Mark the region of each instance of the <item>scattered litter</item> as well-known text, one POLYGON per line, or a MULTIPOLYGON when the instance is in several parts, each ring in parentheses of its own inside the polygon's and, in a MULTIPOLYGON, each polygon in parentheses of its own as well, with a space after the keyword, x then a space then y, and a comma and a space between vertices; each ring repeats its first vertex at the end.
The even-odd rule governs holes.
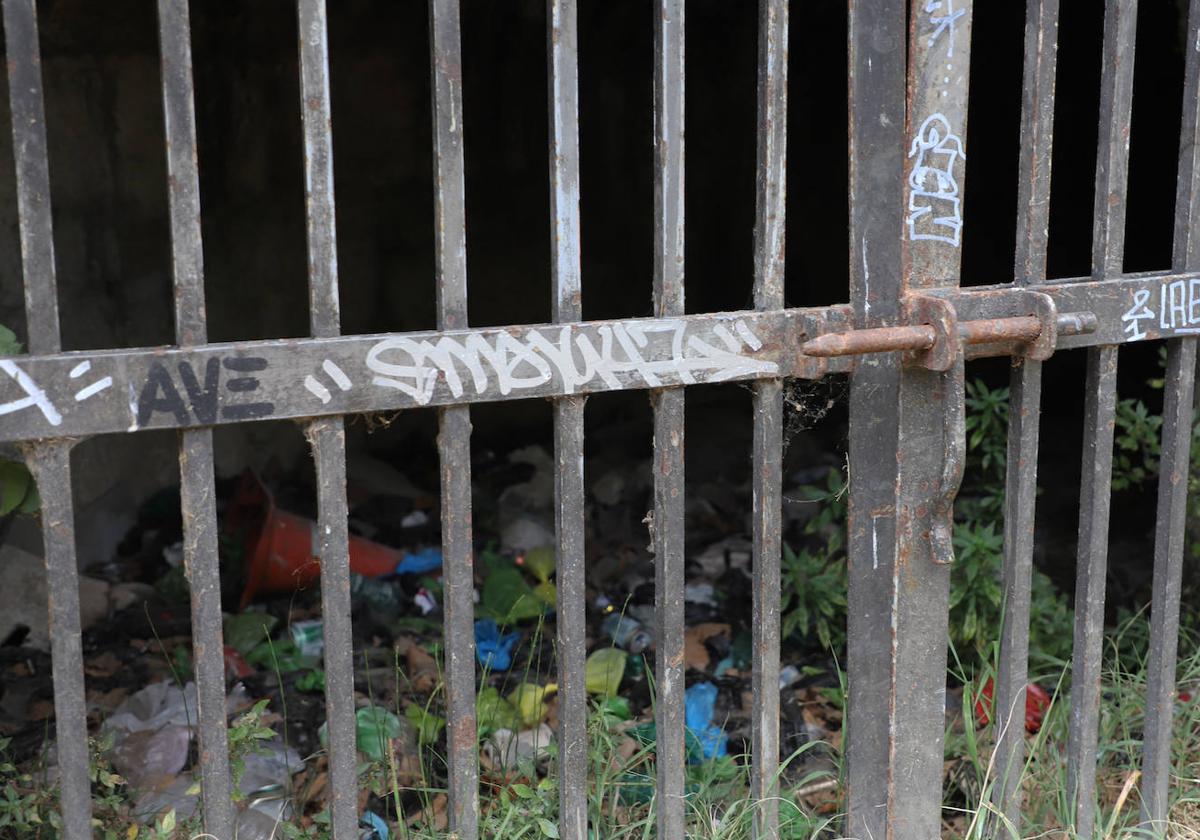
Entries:
POLYGON ((544 722, 535 728, 517 732, 507 729, 498 729, 487 738, 483 745, 483 752, 493 766, 501 768, 516 768, 521 762, 536 761, 549 754, 549 748, 553 741, 553 730, 544 722))
POLYGON ((542 686, 526 682, 519 684, 507 698, 508 702, 515 708, 523 725, 532 726, 543 720, 548 712, 547 698, 557 692, 557 684, 552 683, 542 686))
POLYGON ((714 580, 719 579, 727 570, 735 568, 748 569, 752 554, 752 543, 742 537, 731 537, 709 545, 700 554, 693 557, 693 561, 700 566, 704 576, 714 580))
POLYGON ((630 720, 632 717, 632 712, 628 698, 617 696, 607 696, 597 705, 601 713, 614 717, 620 720, 630 720))
MULTIPOLYGON (((1026 731, 1031 734, 1035 734, 1040 730, 1044 714, 1051 702, 1049 694, 1037 684, 1032 682, 1027 685, 1026 692, 1025 721, 1026 731)), ((990 721, 994 684, 993 678, 989 677, 983 688, 981 693, 975 704, 975 714, 979 726, 987 726, 990 721)))
POLYGON ((279 642, 267 641, 260 644, 244 657, 248 664, 270 671, 278 670, 281 674, 299 670, 311 669, 319 664, 319 657, 302 654, 296 647, 295 643, 289 640, 279 642))
MULTIPOLYGON (((727 751, 727 736, 721 727, 712 723, 718 691, 714 684, 706 681, 693 685, 685 691, 685 720, 690 741, 694 739, 704 760, 726 756, 727 751)), ((689 754, 689 763, 698 763, 699 759, 689 754)))
POLYGON ((351 573, 350 578, 350 588, 352 601, 355 606, 365 606, 378 616, 391 617, 398 615, 401 610, 401 598, 402 592, 397 579, 372 577, 351 573))
POLYGON ((403 559, 395 566, 394 573, 399 574, 423 574, 441 570, 443 561, 442 550, 438 547, 429 547, 416 552, 407 552, 403 555, 403 559))
POLYGON ((428 589, 421 587, 413 598, 413 602, 421 612, 422 615, 428 615, 433 612, 438 608, 438 603, 434 595, 428 589))
POLYGON ((719 636, 729 637, 731 630, 730 625, 722 623, 702 623, 689 628, 685 632, 684 660, 687 667, 707 672, 710 662, 710 656, 706 644, 709 640, 719 636))
POLYGON ((519 632, 502 634, 494 619, 481 619, 476 621, 474 627, 477 659, 482 667, 497 671, 506 671, 511 667, 513 650, 522 637, 519 632))
POLYGON ((118 741, 123 734, 147 731, 155 731, 169 725, 189 727, 196 723, 197 708, 196 687, 194 683, 188 683, 183 690, 172 682, 157 682, 149 685, 127 698, 104 723, 103 730, 114 732, 118 741))
POLYGON ((794 666, 789 665, 782 668, 779 673, 779 686, 781 690, 785 689, 793 685, 802 678, 802 674, 800 670, 794 666))
POLYGON ((247 663, 241 653, 230 645, 226 644, 223 648, 226 675, 228 679, 241 680, 255 673, 254 669, 247 663))
MULTIPOLYGON (((356 741, 357 749, 370 759, 381 761, 385 756, 388 743, 393 739, 400 737, 403 732, 403 724, 398 717, 385 709, 374 706, 367 706, 357 710, 355 717, 356 721, 356 741)), ((322 724, 318 731, 319 740, 322 745, 328 745, 328 722, 322 724)))
POLYGON ((301 656, 320 656, 324 648, 323 629, 323 620, 304 620, 292 622, 289 629, 290 634, 293 644, 301 656))
POLYGON ((400 523, 401 527, 406 529, 423 527, 429 523, 429 516, 425 511, 419 510, 415 510, 402 517, 400 523))
MULTIPOLYGON (((246 471, 240 480, 235 499, 226 517, 226 527, 245 536, 243 549, 248 578, 239 605, 242 611, 258 594, 291 592, 315 584, 320 570, 320 563, 314 552, 314 536, 318 527, 313 520, 276 508, 272 494, 252 471, 246 471)), ((369 577, 376 577, 392 573, 403 559, 403 552, 352 534, 349 538, 349 565, 352 572, 369 577)))
POLYGON ((278 623, 278 619, 273 615, 259 611, 245 611, 235 615, 226 615, 223 620, 223 635, 225 643, 243 655, 247 654, 270 637, 278 623))
POLYGON ((114 745, 109 756, 113 767, 134 789, 142 789, 168 782, 181 772, 187 762, 192 731, 186 726, 166 725, 158 729, 127 732, 114 745))
POLYGON ((522 621, 537 618, 544 614, 546 605, 538 596, 520 571, 513 565, 506 566, 495 564, 484 583, 481 595, 481 608, 505 625, 514 625, 522 621))
POLYGON ((709 583, 697 583, 685 585, 684 596, 686 602, 691 603, 714 607, 718 606, 716 598, 713 584, 709 583))
POLYGON ((647 649, 652 644, 653 639, 649 632, 635 618, 617 613, 612 613, 606 617, 601 626, 602 631, 608 635, 616 646, 626 649, 631 653, 638 654, 647 649))
POLYGON ((359 840, 389 840, 389 830, 386 821, 377 814, 371 811, 365 811, 360 818, 360 826, 364 829, 359 836, 359 840))
POLYGON ((616 694, 625 673, 628 655, 620 649, 611 647, 598 649, 588 656, 585 665, 585 684, 587 693, 610 697, 616 694))

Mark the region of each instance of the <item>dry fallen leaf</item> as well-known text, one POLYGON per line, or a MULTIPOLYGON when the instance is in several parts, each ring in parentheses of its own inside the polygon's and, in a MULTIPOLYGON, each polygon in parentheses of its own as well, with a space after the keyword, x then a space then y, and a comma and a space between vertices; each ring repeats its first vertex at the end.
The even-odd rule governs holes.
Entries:
POLYGON ((396 642, 396 652, 404 655, 408 665, 406 676, 409 683, 418 694, 430 694, 438 686, 438 662, 419 644, 408 638, 402 638, 396 642))
POLYGON ((729 636, 731 631, 730 624, 710 622, 696 625, 687 629, 685 636, 685 643, 684 658, 686 667, 706 671, 710 663, 710 658, 705 643, 710 638, 721 635, 729 636))
POLYGON ((431 828, 436 831, 443 831, 448 826, 447 809, 447 795, 439 792, 433 799, 429 806, 407 818, 406 823, 410 827, 421 824, 431 828))

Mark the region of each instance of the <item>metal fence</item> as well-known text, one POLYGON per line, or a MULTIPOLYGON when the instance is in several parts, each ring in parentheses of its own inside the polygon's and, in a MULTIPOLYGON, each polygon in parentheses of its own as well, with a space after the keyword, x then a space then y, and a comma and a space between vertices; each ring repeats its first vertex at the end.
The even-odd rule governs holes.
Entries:
POLYGON ((203 812, 207 832, 224 840, 235 832, 225 717, 212 425, 270 418, 303 418, 316 462, 333 837, 357 836, 344 415, 436 406, 440 431, 450 829, 461 838, 478 837, 469 404, 534 396, 553 399, 557 511, 560 836, 587 838, 586 698, 584 693, 583 406, 588 393, 646 388, 653 406, 654 498, 651 527, 656 573, 658 834, 666 839, 685 836, 683 520, 684 387, 739 379, 753 383, 753 782, 758 836, 777 835, 782 381, 852 371, 847 836, 930 837, 939 834, 952 509, 964 457, 963 359, 1004 354, 1013 360, 1004 545, 1005 612, 996 695, 996 807, 1018 822, 1022 728, 1008 719, 1025 706, 1041 366, 1055 350, 1088 347, 1075 642, 1068 765, 1078 833, 1092 834, 1102 623, 1118 347, 1132 341, 1165 340, 1168 349, 1142 784, 1142 821, 1161 831, 1165 823, 1196 341, 1200 328, 1199 166, 1200 0, 1190 3, 1172 271, 1128 276, 1122 270, 1136 0, 1106 0, 1092 275, 1048 282, 1046 263, 1058 0, 1027 0, 1016 266, 1010 283, 960 289, 959 274, 972 5, 964 0, 854 0, 849 5, 851 303, 810 309, 783 307, 788 26, 787 0, 760 2, 757 195, 752 312, 684 315, 684 1, 654 3, 654 318, 581 323, 576 3, 548 0, 553 324, 472 330, 467 324, 459 0, 431 0, 438 331, 340 337, 325 0, 298 0, 312 338, 209 344, 206 337, 196 141, 187 0, 158 0, 178 346, 64 354, 60 340, 35 0, 3 0, 30 355, 0 360, 0 442, 21 442, 42 495, 64 834, 72 840, 91 836, 87 743, 69 455, 73 442, 89 435, 179 428, 185 556, 191 589, 203 812))

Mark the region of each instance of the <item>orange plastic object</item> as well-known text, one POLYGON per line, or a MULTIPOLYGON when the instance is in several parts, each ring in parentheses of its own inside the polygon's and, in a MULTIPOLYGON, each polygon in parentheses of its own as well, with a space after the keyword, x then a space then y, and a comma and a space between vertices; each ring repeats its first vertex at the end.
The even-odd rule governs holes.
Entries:
MULTIPOLYGON (((238 610, 244 609, 259 594, 289 592, 304 588, 317 580, 320 572, 320 562, 313 549, 317 524, 310 519, 278 509, 270 493, 253 473, 248 471, 242 477, 234 504, 228 517, 231 527, 245 531, 246 584, 238 610)), ((350 570, 366 577, 377 577, 392 573, 403 558, 404 552, 351 534, 349 541, 350 570)))
MULTIPOLYGON (((1051 703, 1051 698, 1045 690, 1035 683, 1028 683, 1026 693, 1025 727, 1027 732, 1034 735, 1040 730, 1045 712, 1051 703)), ((990 721, 990 717, 994 680, 989 677, 975 706, 976 717, 980 726, 986 726, 990 721)))

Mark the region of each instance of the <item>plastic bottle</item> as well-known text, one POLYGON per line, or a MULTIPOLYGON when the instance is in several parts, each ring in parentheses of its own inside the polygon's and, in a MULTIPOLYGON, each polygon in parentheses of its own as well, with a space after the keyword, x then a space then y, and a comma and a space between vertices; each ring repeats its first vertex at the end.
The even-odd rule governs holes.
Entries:
POLYGON ((605 618, 601 626, 603 631, 608 634, 616 646, 623 648, 636 655, 647 649, 653 641, 651 634, 635 619, 629 616, 615 613, 605 618))

